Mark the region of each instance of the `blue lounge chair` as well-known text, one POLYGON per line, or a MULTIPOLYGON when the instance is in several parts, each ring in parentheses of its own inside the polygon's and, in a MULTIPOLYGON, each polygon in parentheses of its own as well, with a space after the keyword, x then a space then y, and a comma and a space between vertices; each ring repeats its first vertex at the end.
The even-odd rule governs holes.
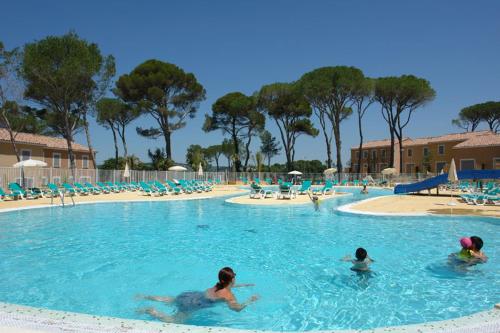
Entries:
POLYGON ((62 184, 65 194, 72 196, 75 196, 77 192, 74 187, 67 183, 64 183, 62 184))
POLYGON ((262 199, 275 196, 274 195, 274 192, 270 190, 267 190, 263 188, 258 184, 255 183, 255 182, 251 184, 251 191, 249 197, 255 199, 255 198, 262 199))
POLYGON ((59 196, 63 193, 61 191, 58 187, 58 186, 53 183, 49 183, 47 184, 48 190, 47 194, 48 193, 50 197, 54 197, 59 196))
POLYGON ((93 194, 99 194, 94 192, 90 190, 85 187, 80 183, 75 182, 73 185, 76 191, 81 195, 87 195, 92 193, 93 194))
POLYGON ((158 196, 163 195, 160 192, 153 188, 148 184, 144 182, 139 182, 140 189, 145 195, 149 195, 151 196, 156 195, 158 196))
POLYGON ((8 187, 11 192, 16 192, 21 194, 22 198, 27 199, 35 199, 39 197, 40 197, 40 195, 32 193, 32 191, 28 190, 24 190, 19 184, 15 183, 10 183, 9 182, 8 187))
POLYGON ((298 190, 299 195, 300 194, 304 194, 308 191, 310 190, 312 182, 310 180, 306 180, 304 181, 303 181, 301 186, 298 190))
POLYGON ((296 197, 296 193, 293 188, 292 184, 287 182, 282 183, 284 184, 279 185, 279 191, 277 195, 277 198, 280 199, 291 199, 295 197, 296 197))
POLYGON ((87 188, 88 189, 94 192, 95 193, 99 193, 97 194, 103 193, 108 194, 111 192, 102 189, 96 186, 95 186, 88 182, 84 182, 86 183, 84 184, 87 188))
POLYGON ((23 197, 21 193, 16 191, 11 191, 10 193, 6 193, 0 186, 0 200, 3 200, 7 198, 14 200, 17 200, 23 197))

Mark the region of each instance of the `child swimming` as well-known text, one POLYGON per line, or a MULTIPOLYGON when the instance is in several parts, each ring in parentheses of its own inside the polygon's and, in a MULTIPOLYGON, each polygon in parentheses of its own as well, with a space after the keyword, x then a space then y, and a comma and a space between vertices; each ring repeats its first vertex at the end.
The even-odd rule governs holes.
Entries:
POLYGON ((319 207, 320 201, 318 196, 317 195, 313 195, 311 191, 309 190, 307 193, 309 197, 313 204, 316 211, 319 211, 319 207))
POLYGON ((471 243, 472 243, 470 252, 471 252, 472 257, 483 262, 486 262, 488 258, 487 257, 481 250, 483 246, 483 241, 480 237, 476 236, 472 236, 470 237, 471 243))
POLYGON ((361 272, 365 272, 370 271, 369 265, 375 261, 369 257, 366 250, 363 248, 358 248, 355 253, 355 255, 356 259, 352 259, 349 255, 343 258, 342 260, 347 262, 351 262, 353 265, 350 269, 354 271, 361 272))
POLYGON ((194 311, 214 306, 217 302, 226 302, 228 306, 231 310, 239 312, 252 303, 258 300, 258 295, 251 296, 246 302, 238 303, 230 288, 247 287, 253 286, 253 284, 242 284, 236 285, 235 282, 236 273, 229 267, 224 267, 219 272, 218 277, 218 281, 215 286, 204 291, 192 291, 184 292, 175 297, 163 296, 144 296, 140 295, 139 298, 171 304, 175 304, 177 308, 177 312, 172 316, 163 313, 151 307, 139 311, 139 312, 148 314, 162 321, 166 322, 183 323, 189 316, 194 311))

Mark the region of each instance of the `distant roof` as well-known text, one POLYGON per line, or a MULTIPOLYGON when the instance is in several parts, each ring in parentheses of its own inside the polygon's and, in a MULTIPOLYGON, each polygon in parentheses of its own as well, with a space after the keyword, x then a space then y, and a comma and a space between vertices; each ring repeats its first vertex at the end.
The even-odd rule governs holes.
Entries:
MULTIPOLYGON (((455 141, 461 142, 456 145, 452 148, 466 148, 492 146, 500 146, 500 134, 496 134, 490 131, 478 131, 476 132, 454 133, 440 136, 416 138, 417 139, 405 138, 403 141, 405 146, 411 146, 426 145, 431 143, 455 141)), ((363 144, 363 148, 381 148, 390 146, 390 142, 389 138, 384 140, 377 140, 369 141, 363 144)), ((357 146, 350 149, 357 149, 357 146)))
MULTIPOLYGON (((16 143, 27 144, 41 146, 48 149, 61 150, 67 150, 67 144, 66 139, 34 134, 18 132, 15 138, 16 143)), ((10 138, 8 130, 4 128, 0 128, 0 142, 10 142, 10 138)), ((73 142, 72 147, 74 151, 84 151, 88 152, 89 149, 86 146, 73 142)))

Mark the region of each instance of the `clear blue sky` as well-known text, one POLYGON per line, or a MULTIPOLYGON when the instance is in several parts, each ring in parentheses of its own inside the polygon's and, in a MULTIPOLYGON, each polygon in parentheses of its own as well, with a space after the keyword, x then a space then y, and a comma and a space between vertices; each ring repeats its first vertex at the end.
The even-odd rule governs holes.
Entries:
MULTIPOLYGON (((437 93, 436 100, 417 112, 407 131, 408 136, 426 136, 460 131, 451 126, 451 120, 463 106, 488 100, 500 100, 500 1, 445 1, 427 0, 411 1, 283 1, 123 1, 30 1, 16 0, 3 3, 0 24, 0 38, 8 49, 52 35, 60 35, 74 29, 81 37, 98 44, 104 54, 113 54, 117 61, 117 76, 131 71, 135 66, 148 59, 154 58, 173 63, 194 74, 207 90, 207 100, 202 103, 196 118, 187 127, 173 134, 173 155, 176 160, 184 161, 186 147, 191 143, 204 146, 221 143, 221 133, 202 133, 203 114, 210 112, 211 105, 218 97, 236 90, 250 95, 264 84, 298 79, 303 73, 322 66, 349 65, 360 67, 367 76, 377 77, 390 75, 413 74, 428 79, 437 93)), ((163 141, 140 138, 135 132, 135 126, 153 126, 153 120, 145 116, 130 126, 128 131, 129 151, 146 159, 146 148, 164 147, 163 141)), ((111 133, 93 123, 91 128, 99 162, 114 154, 111 133)), ((323 138, 298 140, 296 159, 325 159, 323 138)), ((376 105, 364 120, 366 139, 387 138, 387 128, 376 105)), ((358 144, 357 124, 354 117, 343 123, 342 132, 344 164, 348 159, 348 148, 358 144)), ((276 128, 269 123, 269 129, 278 136, 276 128)), ((85 143, 84 136, 78 136, 77 141, 85 143)), ((260 143, 255 140, 254 152, 260 143)))

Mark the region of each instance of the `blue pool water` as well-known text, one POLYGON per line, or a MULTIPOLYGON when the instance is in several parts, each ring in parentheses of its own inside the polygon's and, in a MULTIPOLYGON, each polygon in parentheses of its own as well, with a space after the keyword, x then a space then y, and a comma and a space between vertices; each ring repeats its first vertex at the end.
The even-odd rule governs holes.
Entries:
MULTIPOLYGON (((168 306, 134 299, 135 294, 175 295, 187 290, 203 290, 215 284, 218 270, 224 266, 233 266, 239 283, 256 283, 255 287, 235 289, 236 297, 242 302, 253 294, 260 294, 260 300, 239 313, 231 311, 222 304, 195 313, 188 319, 187 324, 273 330, 365 329, 381 326, 408 324, 452 318, 491 308, 500 298, 500 256, 499 219, 455 217, 382 217, 358 216, 336 212, 334 207, 364 198, 355 191, 354 195, 323 202, 317 213, 311 205, 288 207, 250 207, 226 203, 221 199, 166 202, 114 203, 30 210, 0 214, 0 301, 53 309, 134 319, 152 319, 146 315, 136 313, 137 309, 151 305, 169 314, 174 310, 168 306), (456 269, 447 265, 448 254, 459 249, 458 239, 465 235, 478 235, 483 238, 489 262, 466 270, 456 269), (339 260, 347 254, 352 254, 358 245, 364 247, 375 261, 372 276, 360 276, 349 270, 350 265, 339 260)), ((387 192, 371 191, 372 196, 387 192)))

